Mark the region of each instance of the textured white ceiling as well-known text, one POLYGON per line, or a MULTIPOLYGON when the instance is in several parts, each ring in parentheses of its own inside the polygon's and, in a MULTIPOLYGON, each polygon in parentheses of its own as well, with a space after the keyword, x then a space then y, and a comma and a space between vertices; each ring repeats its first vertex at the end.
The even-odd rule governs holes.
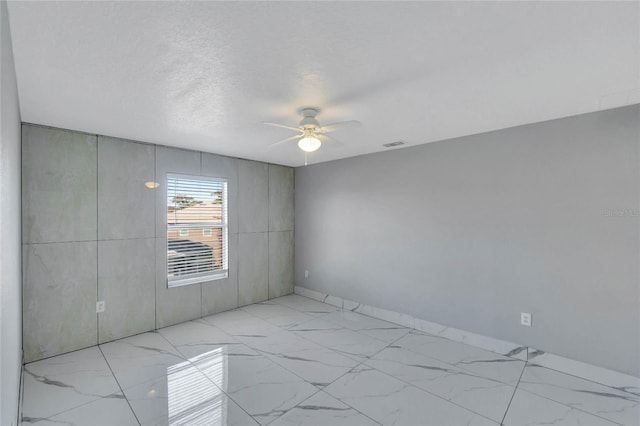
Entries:
POLYGON ((320 123, 359 119, 363 126, 333 134, 346 143, 344 148, 326 145, 309 157, 312 163, 385 150, 381 145, 401 139, 412 145, 640 102, 639 27, 639 2, 119 2, 84 2, 9 2, 9 11, 23 121, 296 166, 303 164, 304 158, 294 142, 268 150, 268 144, 291 135, 287 130, 264 126, 261 121, 273 121, 297 125, 300 106, 321 107, 320 123))

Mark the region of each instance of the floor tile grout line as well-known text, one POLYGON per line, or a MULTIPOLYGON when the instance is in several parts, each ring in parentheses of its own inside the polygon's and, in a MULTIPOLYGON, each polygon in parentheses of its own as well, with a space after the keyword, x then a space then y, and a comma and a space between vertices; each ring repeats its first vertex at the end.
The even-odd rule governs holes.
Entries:
MULTIPOLYGON (((341 329, 346 330, 352 331, 363 335, 373 339, 380 342, 387 344, 387 341, 369 335, 362 332, 371 329, 364 329, 360 330, 352 329, 329 319, 330 320, 325 320, 332 323, 341 329)), ((306 321, 288 326, 286 327, 296 327, 307 323, 317 319, 322 319, 326 317, 335 312, 352 312, 341 308, 337 308, 337 306, 335 311, 324 313, 307 321, 306 321)), ((398 324, 390 323, 399 326, 392 328, 388 328, 389 330, 394 329, 402 329, 407 330, 407 333, 394 340, 393 343, 410 332, 412 329, 398 324)), ((300 330, 291 330, 290 328, 286 328, 285 331, 295 332, 300 330)), ((362 314, 355 313, 361 315, 378 320, 379 319, 362 314)), ((328 331, 331 329, 319 329, 316 331, 328 331)), ((299 336, 304 338, 303 334, 299 336)), ((382 321, 387 322, 389 321, 379 320, 382 321)), ((341 353, 336 351, 334 352, 341 353)))
MULTIPOLYGON (((378 425, 382 426, 382 424, 369 416, 363 413, 357 409, 338 398, 325 391, 323 387, 323 389, 318 389, 318 391, 301 402, 294 407, 293 407, 285 413, 278 417, 278 419, 282 417, 288 413, 288 412, 293 410, 320 393, 323 393, 345 405, 353 410, 359 414, 369 419, 378 425)), ((351 372, 350 370, 337 378, 334 382, 338 380, 351 372)), ((355 368, 358 366, 354 367, 355 368)))
MULTIPOLYGON (((348 354, 344 352, 338 350, 324 345, 314 341, 304 335, 304 332, 300 332, 300 334, 294 330, 294 331, 287 330, 293 333, 297 336, 307 341, 320 346, 324 348, 329 350, 334 353, 356 361, 359 361, 359 360, 352 358, 355 357, 361 358, 363 357, 355 354, 348 354)), ((350 330, 343 326, 340 326, 342 330, 350 330)), ((329 331, 327 330, 317 330, 320 331, 329 331)), ((363 361, 360 361, 359 364, 360 365, 363 361)))
POLYGON ((235 404, 253 420, 255 421, 257 425, 261 425, 250 413, 246 411, 244 407, 237 402, 233 397, 220 387, 205 373, 196 365, 189 360, 186 360, 197 370, 223 394, 235 404))
MULTIPOLYGON (((234 403, 243 411, 253 420, 255 421, 258 426, 262 424, 252 415, 238 402, 226 391, 221 388, 203 371, 195 364, 191 360, 187 358, 186 361, 188 362, 202 374, 208 380, 228 398, 234 403)), ((296 405, 281 415, 275 418, 266 424, 271 423, 285 414, 290 410, 294 408, 300 404, 296 404, 296 405)), ((274 362, 259 352, 257 356, 265 358, 268 362, 274 362)), ((252 350, 254 349, 242 342, 238 343, 246 346, 252 350)), ((283 367, 276 363, 273 363, 289 372, 289 370, 283 367)), ((318 388, 318 392, 314 392, 313 396, 314 395, 322 390, 318 388)), ((310 383, 305 380, 301 378, 305 383, 310 383)), ((215 342, 210 344, 215 345, 215 342)), ((290 372, 294 375, 296 373, 290 372)))
MULTIPOLYGON (((35 360, 27 362, 22 364, 23 367, 36 363, 43 361, 50 360, 57 357, 74 353, 84 350, 96 347, 99 345, 97 344, 89 346, 71 350, 70 351, 54 355, 49 356, 35 360)), ((111 343, 109 342, 104 342, 107 343, 111 343)), ((144 333, 139 333, 142 334, 144 333)), ((133 336, 128 336, 131 337, 133 336)))
MULTIPOLYGON (((483 379, 497 382, 502 383, 509 386, 516 386, 511 383, 501 380, 496 379, 482 375, 468 368, 460 366, 456 363, 452 363, 448 360, 443 360, 415 350, 411 348, 401 348, 415 354, 422 356, 431 360, 445 364, 455 369, 460 370, 465 373, 471 374, 483 379)), ((514 359, 509 362, 519 362, 526 363, 526 361, 514 359)), ((427 333, 429 336, 432 336, 427 333)))
MULTIPOLYGON (((401 336, 395 339, 389 343, 380 339, 377 339, 372 336, 367 335, 363 333, 359 333, 358 330, 353 330, 340 324, 334 323, 335 325, 340 327, 340 329, 345 330, 349 330, 368 337, 386 344, 387 345, 368 357, 374 356, 391 345, 395 343, 400 339, 408 334, 408 332, 401 336)), ((308 341, 315 344, 327 349, 337 354, 348 358, 353 360, 352 356, 360 358, 364 357, 354 354, 350 354, 350 356, 345 353, 332 348, 321 344, 314 341, 304 336, 304 333, 301 334, 295 333, 295 330, 287 330, 308 341)), ((336 306, 336 310, 320 316, 314 319, 322 318, 334 312, 347 312, 342 308, 337 308, 336 306)), ((360 361, 360 363, 353 368, 355 368, 359 365, 365 361, 360 361)), ((320 329, 317 331, 328 331, 320 329)), ((411 329, 404 327, 406 329, 410 331, 411 329)), ((358 359, 353 361, 359 361, 358 359)), ((328 320, 326 321, 333 322, 328 320)), ((301 323, 300 325, 305 323, 301 323)))
MULTIPOLYGON (((444 400, 445 401, 464 409, 465 410, 487 419, 493 422, 496 421, 486 416, 461 405, 446 399, 443 397, 432 392, 423 389, 418 387, 413 384, 401 379, 401 378, 393 376, 377 369, 366 364, 368 367, 372 368, 377 371, 388 376, 405 383, 417 389, 425 392, 444 400)), ((385 349, 392 345, 402 338, 407 335, 406 334, 388 345, 385 349)), ((381 352, 382 350, 377 353, 374 356, 381 352)), ((504 383, 506 385, 510 384, 504 383)))
POLYGON ((314 396, 323 391, 322 390, 322 389, 316 387, 317 390, 307 398, 306 398, 299 403, 287 410, 283 413, 266 424, 268 424, 272 423, 281 418, 291 411, 298 407, 298 406, 314 396))
MULTIPOLYGON (((362 415, 370 419, 376 423, 381 424, 367 415, 363 413, 359 410, 348 404, 342 400, 332 395, 328 391, 327 393, 325 389, 345 376, 362 365, 366 361, 361 361, 353 367, 348 370, 326 385, 322 388, 318 388, 318 392, 316 392, 307 399, 308 399, 317 394, 323 392, 333 398, 339 401, 352 409, 362 415)), ((293 409, 304 402, 304 401, 292 408, 293 409)), ((325 348, 325 346, 319 345, 325 348)))
MULTIPOLYGON (((297 293, 289 293, 291 294, 284 295, 277 298, 271 299, 269 300, 272 300, 279 305, 283 306, 288 307, 299 312, 306 313, 304 314, 310 315, 305 311, 303 311, 294 307, 278 302, 278 299, 288 296, 295 296, 302 297, 311 301, 322 304, 322 305, 331 306, 337 310, 342 309, 332 305, 304 296, 296 294, 297 293)), ((329 312, 326 312, 327 314, 333 312, 333 311, 329 312)))
POLYGON ((555 403, 571 409, 603 420, 609 423, 621 426, 633 426, 631 425, 622 423, 606 418, 599 414, 594 414, 596 413, 586 411, 583 409, 572 406, 569 405, 539 394, 537 394, 522 388, 519 389, 519 390, 528 394, 539 397, 541 398, 555 403))
MULTIPOLYGON (((446 399, 443 397, 432 392, 423 389, 418 387, 413 384, 406 381, 398 377, 396 377, 378 369, 367 364, 367 361, 371 359, 377 355, 384 350, 388 348, 407 335, 405 334, 397 338, 390 343, 386 346, 373 354, 367 357, 367 360, 363 361, 353 369, 360 367, 363 363, 367 368, 370 368, 382 374, 397 380, 406 384, 416 389, 424 392, 434 396, 447 402, 457 406, 465 410, 494 422, 496 421, 484 415, 476 412, 468 408, 446 399)), ((505 383, 503 384, 511 386, 505 383)))
MULTIPOLYGON (((427 390, 421 388, 415 385, 400 378, 387 373, 367 364, 365 360, 363 363, 367 367, 393 379, 397 380, 405 384, 410 387, 414 388, 419 391, 423 392, 435 397, 464 410, 488 420, 498 425, 501 424, 493 419, 483 414, 479 413, 450 400, 448 400, 442 396, 427 390)), ((508 384, 504 384, 508 386, 508 384)))
MULTIPOLYGON (((571 406, 567 404, 542 395, 535 393, 523 388, 518 389, 518 387, 526 369, 530 362, 527 362, 523 368, 519 378, 515 389, 504 416, 502 420, 501 425, 503 425, 514 397, 517 390, 539 397, 558 404, 566 407, 573 410, 579 411, 592 416, 597 417, 611 423, 620 425, 621 426, 625 426, 625 425, 616 421, 606 418, 599 414, 593 413, 577 407, 571 406)), ((546 368, 535 364, 531 364, 537 367, 546 368)))
MULTIPOLYGON (((189 358, 185 357, 185 360, 191 364, 209 380, 215 386, 230 399, 258 424, 261 424, 255 418, 254 416, 249 413, 229 394, 223 390, 200 369, 197 365, 193 364, 189 358)), ((318 388, 294 372, 271 360, 260 351, 241 341, 238 341, 238 344, 241 344, 258 353, 259 356, 301 379, 305 383, 318 388)), ((174 349, 184 357, 181 351, 167 339, 162 333, 158 332, 174 349)), ((212 326, 226 334, 237 340, 235 336, 217 327, 213 323, 212 326)), ((219 345, 213 341, 212 343, 201 343, 204 345, 219 345)), ((247 313, 266 322, 265 320, 254 315, 247 311, 247 313)), ((273 421, 285 414, 286 412, 272 420, 273 421)), ((319 392, 321 389, 317 388, 319 392)), ((314 395, 318 392, 314 392, 314 395)), ((291 408, 292 410, 295 406, 291 408)))
POLYGON ((292 331, 288 328, 291 327, 295 327, 300 325, 305 324, 318 318, 319 317, 309 319, 298 323, 294 323, 286 325, 281 326, 273 323, 266 319, 258 317, 259 318, 268 323, 282 329, 284 331, 292 331))
MULTIPOLYGON (((337 380, 344 375, 349 373, 353 369, 363 363, 344 354, 334 350, 333 349, 313 341, 305 338, 287 329, 274 325, 276 327, 280 329, 279 333, 284 332, 288 332, 293 334, 297 337, 302 339, 332 353, 342 356, 350 360, 354 361, 359 363, 352 367, 346 372, 324 386, 326 387, 337 380)), ((273 360, 265 354, 266 352, 254 347, 251 345, 242 341, 239 341, 240 344, 244 345, 257 352, 266 359, 301 379, 305 382, 317 387, 317 386, 311 383, 297 373, 282 365, 273 360)), ((268 322, 261 318, 255 317, 266 322, 268 322)), ((235 337, 234 335, 230 334, 231 337, 235 337)), ((323 389, 317 388, 323 391, 324 387, 323 389)), ((268 323, 272 325, 274 324, 268 323)))
MULTIPOLYGON (((199 372, 228 398, 231 400, 250 417, 259 424, 250 413, 249 413, 233 398, 226 392, 222 389, 204 372, 185 355, 165 336, 160 331, 156 331, 180 356, 187 362, 191 365, 199 372)), ((233 338, 235 337, 227 333, 211 324, 215 328, 222 331, 233 338)), ((209 343, 213 345, 216 345, 216 343, 209 343)), ((186 322, 191 322, 195 320, 191 320, 186 322)), ((207 343, 203 343, 203 345, 207 345, 207 343)), ((241 341, 239 344, 243 344, 241 341)))
MULTIPOLYGON (((343 325, 328 318, 327 321, 334 324, 342 329, 352 331, 357 333, 368 337, 380 342, 387 344, 387 341, 370 335, 363 332, 374 330, 372 329, 353 329, 343 325)), ((382 328, 377 328, 383 330, 408 330, 402 337, 412 331, 412 329, 398 324, 390 323, 395 325, 398 327, 382 328)), ((353 312, 342 308, 338 308, 338 310, 325 314, 313 319, 318 319, 326 317, 335 312, 353 312)), ((356 314, 361 315, 378 320, 377 318, 354 312, 356 314)), ((306 321, 302 323, 294 325, 296 326, 304 324, 311 321, 306 321)), ((323 331, 323 329, 319 329, 316 331, 323 331)), ((382 321, 387 322, 389 321, 379 320, 382 321)), ((398 340, 396 339, 394 342, 398 340)))
MULTIPOLYGON (((80 408, 85 406, 96 402, 109 396, 114 394, 110 394, 108 395, 102 396, 98 396, 94 399, 90 401, 85 402, 79 405, 68 408, 64 410, 51 415, 47 417, 41 418, 35 423, 38 423, 42 421, 42 420, 46 420, 51 421, 51 418, 61 415, 80 408)), ((21 416, 20 423, 18 424, 23 425, 23 421, 21 416)))
POLYGON ((307 383, 317 388, 319 386, 317 386, 310 382, 306 380, 306 379, 295 372, 284 366, 273 360, 264 353, 267 353, 256 348, 254 348, 246 344, 242 343, 243 344, 253 350, 257 352, 258 352, 258 354, 274 364, 299 378, 306 383, 307 383))
POLYGON ((631 396, 640 398, 640 392, 636 393, 621 389, 617 387, 596 381, 570 373, 553 368, 539 364, 534 361, 527 361, 528 365, 538 368, 542 368, 579 379, 601 386, 609 388, 621 393, 626 394, 633 395, 631 396))
MULTIPOLYGON (((263 352, 243 342, 240 343, 258 352, 262 356, 269 361, 272 362, 287 371, 303 380, 304 382, 309 384, 319 389, 307 398, 285 412, 270 422, 270 423, 283 416, 288 412, 294 409, 298 406, 303 402, 322 391, 327 387, 352 371, 357 368, 365 362, 363 361, 359 361, 352 358, 346 355, 334 350, 328 347, 312 341, 296 334, 295 335, 301 338, 322 348, 357 362, 359 363, 357 364, 344 373, 325 385, 323 388, 318 388, 320 387, 314 385, 296 373, 265 356, 263 352)), ((325 392, 330 396, 338 400, 351 408, 355 411, 368 418, 378 424, 381 424, 343 401, 325 392)), ((280 329, 283 331, 292 332, 285 328, 270 323, 265 319, 261 318, 254 314, 250 312, 243 310, 245 312, 280 329)), ((389 345, 394 343, 401 338, 405 336, 403 335, 392 341, 389 345)), ((315 317, 310 319, 309 321, 326 316, 321 314, 319 317, 315 317)), ((280 306, 285 306, 275 302, 273 303, 280 306)), ((335 308, 339 311, 345 311, 340 308, 335 308)), ((387 347, 381 349, 377 352, 374 355, 381 351, 387 347)), ((290 309, 300 312, 302 312, 291 308, 290 309)), ((327 315, 333 312, 328 312, 327 315)), ((346 328, 345 326, 340 328, 346 328)), ((235 403, 240 406, 237 402, 235 403)), ((230 336, 234 337, 233 335, 230 336)))
POLYGON ((104 354, 99 344, 98 348, 109 369, 125 400, 135 418, 138 423, 139 426, 141 425, 141 423, 137 416, 137 415, 130 402, 126 395, 122 386, 118 380, 109 362, 104 354))
POLYGON ((323 317, 333 312, 328 312, 325 314, 320 315, 316 317, 310 315, 304 312, 276 302, 270 303, 264 303, 276 299, 268 299, 270 300, 255 303, 255 304, 272 305, 283 307, 290 309, 298 313, 301 313, 310 317, 309 319, 299 323, 282 326, 275 324, 271 322, 267 319, 261 317, 251 312, 242 308, 253 305, 245 305, 235 309, 239 309, 248 314, 284 331, 292 332, 286 327, 294 327, 323 317))
POLYGON ((528 394, 539 397, 546 400, 550 401, 568 408, 574 410, 602 419, 610 423, 622 426, 629 426, 614 420, 612 420, 602 416, 602 415, 587 411, 581 408, 575 407, 540 394, 531 391, 523 388, 520 388, 519 390, 528 394))
MULTIPOLYGON (((49 420, 53 417, 61 415, 68 412, 85 406, 96 402, 109 396, 115 393, 110 393, 103 396, 97 395, 93 395, 95 398, 91 400, 75 406, 71 407, 59 412, 52 414, 47 417, 43 418, 49 420)), ((101 350, 98 348, 114 379, 119 388, 123 395, 123 397, 126 401, 126 397, 109 364, 101 350)), ((22 425, 23 422, 22 419, 23 416, 21 412, 21 416, 19 420, 19 424, 22 425)), ((73 351, 77 352, 83 349, 73 351)), ((133 410, 129 404, 130 409, 133 410)), ((137 420, 137 418, 134 413, 133 413, 137 420)), ((65 353, 61 355, 66 355, 65 353)), ((50 359, 55 357, 50 357, 50 359)))
MULTIPOLYGON (((186 361, 190 362, 189 358, 187 357, 161 332, 159 331, 163 329, 171 327, 173 326, 169 326, 153 331, 157 334, 165 341, 169 344, 171 348, 175 350, 176 354, 184 361, 186 361)), ((175 324, 176 325, 182 324, 190 322, 192 322, 195 320, 190 320, 183 323, 175 324)))
POLYGON ((503 425, 507 415, 512 402, 518 389, 519 384, 527 365, 527 361, 525 361, 517 382, 514 388, 514 390, 508 403, 501 421, 500 420, 500 425, 503 425))
MULTIPOLYGON (((374 357, 384 350, 393 345, 402 338, 407 335, 405 334, 395 339, 386 346, 373 354, 369 356, 368 355, 366 360, 362 361, 346 373, 336 379, 324 388, 323 390, 331 384, 335 383, 336 381, 360 367, 364 364, 368 368, 372 369, 384 375, 391 377, 408 385, 409 386, 437 397, 444 400, 465 410, 485 418, 493 422, 495 421, 487 417, 447 400, 440 396, 422 389, 408 382, 379 370, 365 363, 374 357)), ((377 423, 380 423, 356 409, 342 400, 325 391, 329 395, 355 410, 361 414, 377 423)))
MULTIPOLYGON (((49 420, 53 417, 64 414, 68 412, 85 406, 93 403, 111 395, 114 393, 110 393, 110 394, 103 396, 94 395, 95 398, 91 400, 55 413, 40 419, 36 422, 40 422, 42 420, 49 420)), ((19 425, 23 425, 23 414, 22 412, 19 421, 19 425)))

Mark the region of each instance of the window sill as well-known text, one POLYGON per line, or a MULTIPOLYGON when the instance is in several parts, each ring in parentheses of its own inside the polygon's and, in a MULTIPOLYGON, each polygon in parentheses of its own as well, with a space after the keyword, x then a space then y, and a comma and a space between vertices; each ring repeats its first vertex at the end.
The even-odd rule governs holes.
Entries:
POLYGON ((195 284, 228 278, 228 270, 220 271, 216 273, 201 276, 178 279, 168 280, 167 285, 168 288, 172 288, 195 284))

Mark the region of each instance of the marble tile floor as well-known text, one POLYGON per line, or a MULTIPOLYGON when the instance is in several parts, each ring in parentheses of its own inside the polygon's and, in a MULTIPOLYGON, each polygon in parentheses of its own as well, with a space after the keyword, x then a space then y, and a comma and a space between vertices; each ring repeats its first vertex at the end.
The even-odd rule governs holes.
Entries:
POLYGON ((277 425, 630 425, 640 425, 640 396, 531 364, 328 305, 297 295, 291 295, 261 303, 24 365, 21 425, 277 425))

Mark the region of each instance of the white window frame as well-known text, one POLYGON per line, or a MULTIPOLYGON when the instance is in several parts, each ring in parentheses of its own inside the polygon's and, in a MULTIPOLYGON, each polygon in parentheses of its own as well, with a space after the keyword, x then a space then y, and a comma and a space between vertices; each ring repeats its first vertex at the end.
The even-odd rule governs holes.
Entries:
POLYGON ((167 214, 168 208, 168 183, 169 179, 180 179, 215 182, 222 183, 222 220, 220 224, 212 223, 198 223, 175 225, 170 225, 166 219, 166 226, 167 244, 165 249, 168 253, 168 248, 169 240, 168 236, 171 229, 195 228, 205 229, 203 228, 218 228, 222 229, 222 240, 223 266, 222 270, 194 273, 175 277, 169 277, 169 262, 167 257, 165 263, 166 271, 167 287, 171 288, 228 278, 228 178, 181 174, 167 173, 165 179, 165 189, 164 193, 165 205, 165 215, 167 214))

